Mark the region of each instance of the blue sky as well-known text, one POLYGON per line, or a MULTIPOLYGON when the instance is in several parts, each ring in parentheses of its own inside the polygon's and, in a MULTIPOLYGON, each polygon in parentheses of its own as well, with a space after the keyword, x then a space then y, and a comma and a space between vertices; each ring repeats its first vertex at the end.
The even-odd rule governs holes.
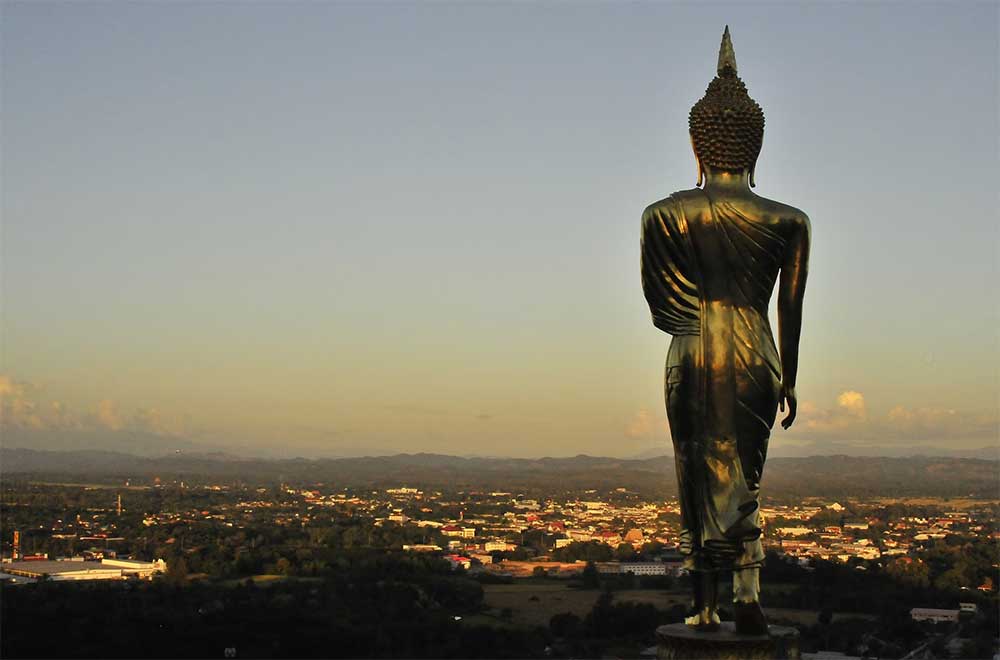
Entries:
POLYGON ((638 277, 639 214, 648 203, 695 183, 686 114, 713 76, 722 28, 730 25, 741 75, 768 118, 756 192, 806 210, 813 222, 813 249, 798 388, 804 411, 794 430, 773 434, 773 451, 809 452, 882 446, 981 446, 996 443, 998 402, 998 18, 997 3, 739 3, 363 3, 5 2, 2 8, 0 134, 2 138, 3 346, 0 388, 7 422, 49 433, 141 429, 249 451, 319 455, 373 451, 428 451, 511 455, 628 454, 669 446, 662 403, 662 369, 668 338, 651 326, 638 277))

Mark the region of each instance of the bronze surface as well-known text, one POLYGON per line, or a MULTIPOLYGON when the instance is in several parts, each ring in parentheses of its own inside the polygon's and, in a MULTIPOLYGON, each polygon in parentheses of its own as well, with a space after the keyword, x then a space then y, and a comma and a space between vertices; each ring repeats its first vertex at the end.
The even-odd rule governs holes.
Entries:
MULTIPOLYGON (((656 327, 673 335, 666 360, 665 399, 674 450, 682 517, 681 547, 688 568, 696 573, 695 612, 688 625, 708 630, 717 627, 716 582, 719 571, 734 571, 734 601, 747 604, 758 603, 759 572, 764 556, 760 538, 759 492, 770 433, 779 407, 788 412, 781 425, 786 429, 794 422, 797 406, 795 387, 810 238, 809 218, 800 209, 752 193, 751 182, 763 129, 763 114, 736 76, 735 56, 727 27, 719 57, 719 74, 699 104, 703 109, 698 127, 692 111, 692 142, 704 187, 678 192, 647 207, 642 218, 641 272, 643 289, 656 327), (779 344, 775 343, 767 312, 775 283, 778 287, 779 344), (704 130, 706 125, 723 134, 718 140, 704 130)), ((766 630, 763 616, 743 616, 736 623, 745 633, 766 630)))

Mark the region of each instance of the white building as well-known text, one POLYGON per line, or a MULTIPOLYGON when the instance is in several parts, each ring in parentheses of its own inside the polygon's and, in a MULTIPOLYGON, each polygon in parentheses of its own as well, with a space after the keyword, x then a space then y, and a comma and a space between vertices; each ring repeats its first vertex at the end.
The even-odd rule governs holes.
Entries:
POLYGON ((807 527, 782 527, 777 530, 781 536, 804 536, 813 533, 813 530, 807 527))
POLYGON ((0 582, 13 585, 29 584, 37 581, 36 579, 19 575, 14 575, 0 571, 0 582))
POLYGON ((103 559, 101 562, 102 566, 116 568, 120 568, 124 577, 136 577, 148 579, 157 573, 161 573, 166 571, 166 564, 163 559, 159 559, 149 562, 127 559, 103 559))
POLYGON ((150 579, 154 574, 165 572, 166 563, 161 559, 151 562, 121 559, 103 559, 99 562, 85 561, 81 558, 57 560, 38 560, 5 562, 2 570, 10 575, 55 581, 125 579, 132 577, 150 579))
POLYGON ((614 561, 612 562, 596 562, 595 565, 599 573, 604 574, 623 574, 631 573, 637 576, 660 575, 668 575, 668 566, 662 562, 622 562, 614 561))
POLYGON ((637 576, 663 575, 667 575, 667 565, 662 562, 629 562, 620 564, 620 572, 624 574, 627 573, 632 573, 637 576))
POLYGON ((451 524, 452 525, 446 525, 440 528, 441 532, 446 536, 465 538, 476 538, 476 527, 463 527, 451 524))
POLYGON ((439 546, 434 544, 405 544, 401 547, 404 551, 423 552, 441 551, 443 549, 439 546))
POLYGON ((823 650, 815 653, 802 653, 802 660, 861 660, 860 656, 848 656, 841 652, 823 650))
POLYGON ((950 622, 957 622, 959 619, 959 610, 952 610, 928 608, 911 608, 911 619, 915 621, 950 622))
POLYGON ((516 549, 516 545, 505 541, 494 540, 484 543, 484 552, 505 551, 511 551, 516 549))

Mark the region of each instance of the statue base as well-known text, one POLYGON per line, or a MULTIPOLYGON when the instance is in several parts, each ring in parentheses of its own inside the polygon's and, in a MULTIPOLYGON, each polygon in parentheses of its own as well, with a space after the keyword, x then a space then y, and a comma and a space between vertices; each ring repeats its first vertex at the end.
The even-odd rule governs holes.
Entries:
POLYGON ((801 660, 798 631, 793 628, 771 625, 767 635, 751 635, 737 634, 733 622, 723 622, 718 630, 711 632, 693 630, 684 623, 671 624, 657 627, 657 660, 801 660))

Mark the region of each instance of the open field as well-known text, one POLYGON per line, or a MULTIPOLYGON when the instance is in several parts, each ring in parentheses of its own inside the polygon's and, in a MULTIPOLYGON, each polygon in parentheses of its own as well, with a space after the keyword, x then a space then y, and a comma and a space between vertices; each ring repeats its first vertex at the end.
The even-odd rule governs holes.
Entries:
MULTIPOLYGON (((484 585, 484 602, 490 609, 489 618, 496 617, 505 607, 512 610, 510 624, 530 627, 547 625, 552 616, 559 613, 570 612, 582 618, 590 612, 600 594, 599 590, 570 589, 564 583, 550 582, 524 582, 514 584, 484 585)), ((669 609, 677 605, 687 606, 690 602, 690 595, 685 591, 670 591, 638 589, 616 591, 613 596, 617 602, 649 603, 660 609, 669 609)), ((766 607, 766 590, 765 586, 765 612, 770 619, 809 625, 817 622, 817 611, 766 607)), ((835 612, 834 619, 853 618, 875 618, 869 615, 835 612)), ((491 622, 484 618, 484 623, 491 622)))
POLYGON ((240 586, 250 580, 257 586, 266 586, 278 582, 283 582, 287 581, 294 582, 322 582, 322 578, 312 577, 289 576, 273 574, 260 574, 247 577, 226 579, 220 583, 226 586, 231 587, 240 586))
POLYGON ((510 584, 484 585, 484 603, 492 609, 492 614, 497 614, 505 608, 510 608, 513 612, 511 623, 524 626, 547 626, 551 617, 556 614, 566 612, 574 613, 582 618, 591 610, 600 592, 595 590, 569 589, 565 583, 551 582, 531 582, 510 584))
MULTIPOLYGON (((812 625, 818 623, 818 612, 813 610, 790 609, 780 608, 772 608, 764 607, 765 612, 770 621, 775 622, 791 622, 795 624, 812 625)), ((832 621, 835 621, 854 618, 855 619, 875 620, 879 617, 870 614, 839 612, 834 612, 832 621)))

